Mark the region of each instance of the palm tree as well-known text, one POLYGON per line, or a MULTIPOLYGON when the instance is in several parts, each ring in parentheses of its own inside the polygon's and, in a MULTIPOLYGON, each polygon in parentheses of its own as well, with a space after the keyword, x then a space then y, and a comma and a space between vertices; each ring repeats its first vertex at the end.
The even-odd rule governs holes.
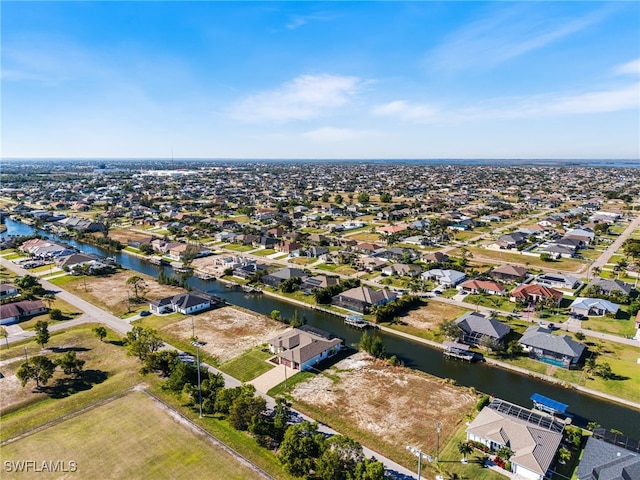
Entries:
POLYGON ((559 463, 564 464, 571 459, 571 452, 567 449, 565 447, 561 447, 558 452, 558 457, 559 463))
POLYGON ((473 448, 466 442, 459 442, 458 445, 458 450, 463 456, 463 463, 467 463, 467 455, 473 452, 473 448))

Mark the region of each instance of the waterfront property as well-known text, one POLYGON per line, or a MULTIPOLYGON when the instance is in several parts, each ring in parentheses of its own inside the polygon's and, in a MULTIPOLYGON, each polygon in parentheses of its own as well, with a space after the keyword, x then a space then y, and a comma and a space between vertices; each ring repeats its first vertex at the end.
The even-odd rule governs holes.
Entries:
POLYGON ((594 430, 593 435, 589 437, 577 470, 576 475, 578 480, 597 480, 640 479, 640 442, 624 436, 616 434, 605 429, 599 428, 594 430))
POLYGON ((550 417, 521 407, 499 399, 494 399, 488 406, 484 408, 467 428, 467 439, 484 444, 493 451, 497 451, 502 447, 507 447, 514 452, 510 460, 512 472, 526 479, 535 480, 542 480, 548 473, 561 441, 564 425, 550 417))
POLYGON ((422 273, 422 278, 425 280, 434 280, 438 282, 438 283, 447 287, 454 287, 460 283, 466 278, 466 274, 462 272, 456 270, 448 269, 432 269, 422 273))
POLYGON ((494 318, 490 318, 478 312, 467 312, 455 322, 462 332, 462 341, 469 345, 484 345, 488 342, 502 343, 503 339, 511 330, 509 326, 502 323, 498 320, 494 318))
POLYGON ((292 278, 300 278, 303 282, 308 276, 305 272, 299 269, 287 267, 270 274, 262 277, 261 279, 262 283, 276 288, 283 282, 292 278))
POLYGON ((211 300, 189 293, 183 293, 171 297, 167 297, 154 301, 150 303, 150 311, 154 313, 159 313, 178 312, 184 314, 191 314, 211 308, 211 300))
POLYGON ((575 341, 567 335, 553 335, 551 330, 547 328, 539 326, 530 326, 518 342, 523 346, 524 351, 528 352, 530 357, 543 362, 566 368, 576 365, 580 360, 587 348, 581 343, 575 341))
POLYGON ((367 313, 371 307, 383 305, 397 299, 397 295, 388 289, 376 290, 370 287, 364 287, 362 286, 353 288, 332 297, 332 304, 341 307, 361 313, 367 313))
POLYGON ((325 331, 305 325, 301 327, 292 329, 283 333, 268 341, 270 352, 277 355, 279 363, 296 370, 308 370, 321 361, 334 355, 343 347, 343 340, 325 331))

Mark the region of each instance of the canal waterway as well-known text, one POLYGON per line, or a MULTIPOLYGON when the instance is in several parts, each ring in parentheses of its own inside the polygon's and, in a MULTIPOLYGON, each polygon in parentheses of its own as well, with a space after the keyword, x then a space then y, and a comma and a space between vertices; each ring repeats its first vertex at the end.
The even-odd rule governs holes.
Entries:
MULTIPOLYGON (((382 337, 387 355, 396 355, 407 366, 443 378, 453 379, 460 385, 467 386, 528 408, 532 406, 530 396, 535 392, 569 405, 569 410, 574 416, 574 423, 585 426, 588 421, 595 421, 608 428, 614 428, 633 438, 640 438, 640 411, 557 385, 552 384, 515 372, 478 363, 470 364, 454 360, 445 359, 441 351, 419 342, 383 332, 377 332, 382 337)), ((203 280, 192 276, 187 283, 194 289, 208 292, 221 298, 234 305, 267 315, 276 309, 286 318, 291 318, 296 311, 309 325, 326 330, 345 339, 348 345, 356 347, 362 333, 345 325, 342 318, 319 311, 302 307, 267 295, 245 294, 241 289, 228 289, 222 282, 203 280)), ((38 231, 42 235, 73 246, 81 251, 102 256, 114 256, 123 267, 157 278, 161 268, 168 274, 172 273, 171 267, 161 267, 152 264, 134 255, 110 252, 95 246, 57 237, 48 232, 38 231)), ((29 235, 35 232, 34 227, 6 218, 5 223, 8 228, 4 235, 29 235)))

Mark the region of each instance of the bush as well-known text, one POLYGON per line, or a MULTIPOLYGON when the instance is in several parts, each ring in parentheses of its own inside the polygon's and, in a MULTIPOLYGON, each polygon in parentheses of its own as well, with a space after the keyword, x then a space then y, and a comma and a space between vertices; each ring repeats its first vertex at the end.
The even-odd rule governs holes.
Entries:
POLYGON ((483 408, 489 404, 491 400, 490 399, 489 395, 485 395, 477 402, 476 406, 476 410, 480 412, 483 408))
POLYGON ((64 318, 64 316, 61 310, 56 308, 57 309, 51 309, 49 313, 50 319, 53 320, 63 320, 64 318))

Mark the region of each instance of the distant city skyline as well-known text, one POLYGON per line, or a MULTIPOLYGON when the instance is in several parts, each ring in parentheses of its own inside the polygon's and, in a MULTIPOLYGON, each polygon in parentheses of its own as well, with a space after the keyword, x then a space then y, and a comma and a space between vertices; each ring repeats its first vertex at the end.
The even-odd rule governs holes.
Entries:
POLYGON ((3 158, 86 158, 353 159, 504 159, 640 159, 640 2, 584 2, 2 2, 1 154, 3 158))

